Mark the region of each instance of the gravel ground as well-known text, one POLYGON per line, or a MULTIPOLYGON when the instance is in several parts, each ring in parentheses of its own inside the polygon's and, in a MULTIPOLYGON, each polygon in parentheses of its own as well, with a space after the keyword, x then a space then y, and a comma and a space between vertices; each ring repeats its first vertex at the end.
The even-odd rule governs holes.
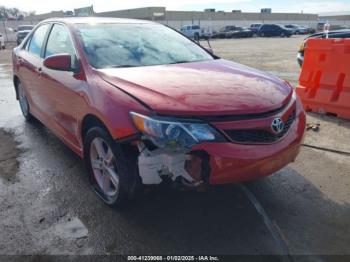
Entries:
MULTIPOLYGON (((321 255, 350 255, 350 165, 349 156, 303 147, 297 161, 269 177, 249 183, 214 188, 204 194, 169 192, 161 189, 150 193, 124 211, 115 211, 102 204, 89 187, 82 162, 48 130, 40 124, 27 124, 23 119, 16 101, 11 78, 10 50, 0 51, 0 199, 0 255, 43 254, 130 254, 241 254, 245 255, 268 254, 314 255, 313 261, 333 261, 335 257, 326 257, 321 255)), ((269 72, 296 84, 300 70, 296 62, 296 53, 302 37, 266 38, 220 40, 211 41, 211 45, 215 53, 222 57, 269 72)), ((320 123, 320 131, 307 131, 305 144, 350 152, 350 122, 327 116, 308 114, 308 123, 320 123)), ((6 257, 6 261, 15 261, 17 257, 6 257)))

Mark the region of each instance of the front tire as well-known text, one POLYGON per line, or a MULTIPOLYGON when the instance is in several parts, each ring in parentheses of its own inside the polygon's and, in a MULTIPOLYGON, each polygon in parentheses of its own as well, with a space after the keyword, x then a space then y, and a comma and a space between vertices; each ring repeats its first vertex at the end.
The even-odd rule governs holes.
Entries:
POLYGON ((27 121, 31 122, 33 119, 33 117, 31 113, 30 112, 30 106, 24 90, 21 83, 19 83, 17 87, 18 97, 19 102, 22 113, 22 114, 26 120, 27 121))
POLYGON ((137 186, 140 181, 138 179, 137 154, 134 152, 126 152, 121 147, 121 145, 117 145, 109 133, 103 127, 92 127, 87 133, 84 140, 84 160, 88 173, 90 182, 97 195, 108 205, 115 208, 118 208, 126 204, 133 193, 135 193, 137 186))

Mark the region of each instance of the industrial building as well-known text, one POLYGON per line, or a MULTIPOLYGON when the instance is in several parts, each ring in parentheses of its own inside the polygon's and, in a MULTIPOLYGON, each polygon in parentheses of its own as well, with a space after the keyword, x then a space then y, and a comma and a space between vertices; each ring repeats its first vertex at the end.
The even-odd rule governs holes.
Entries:
POLYGON ((41 21, 49 18, 58 17, 85 16, 107 17, 130 18, 155 21, 172 27, 178 30, 185 25, 197 25, 209 31, 219 30, 221 28, 228 25, 247 26, 254 23, 267 23, 290 24, 297 24, 316 28, 320 17, 316 14, 290 13, 275 13, 269 8, 264 8, 259 12, 242 12, 242 10, 233 10, 230 12, 218 11, 213 8, 209 8, 202 11, 176 11, 168 10, 164 7, 149 7, 121 10, 102 12, 95 12, 93 6, 87 7, 78 8, 73 11, 53 11, 49 13, 28 16, 22 21, 4 21, 4 23, 0 23, 0 32, 5 32, 6 41, 15 41, 16 35, 14 30, 21 24, 36 24, 41 21))
MULTIPOLYGON (((288 24, 293 23, 303 25, 316 27, 318 20, 318 14, 288 13, 274 13, 268 8, 261 9, 261 12, 253 13, 243 12, 240 10, 232 10, 232 12, 217 11, 214 9, 209 8, 203 11, 174 11, 168 10, 164 7, 150 7, 112 11, 95 13, 92 5, 88 7, 78 8, 74 10, 74 16, 91 16, 108 17, 131 18, 155 21, 165 24, 177 29, 184 25, 199 25, 203 27, 211 27, 214 31, 226 25, 233 25, 248 26, 253 23, 275 23, 288 24)), ((60 11, 50 13, 26 17, 25 20, 30 21, 38 21, 52 17, 62 17, 67 16, 66 12, 60 11)))
POLYGON ((263 10, 259 13, 251 13, 239 12, 242 10, 234 10, 231 12, 215 11, 215 9, 208 9, 204 11, 169 11, 164 7, 146 7, 148 8, 143 8, 124 10, 96 13, 95 16, 132 18, 143 19, 156 21, 160 23, 165 24, 177 29, 181 28, 181 26, 190 24, 197 25, 204 27, 211 27, 214 31, 226 25, 233 25, 248 26, 253 23, 278 23, 285 24, 294 23, 309 26, 316 26, 318 19, 318 14, 286 13, 277 13, 267 12, 263 10))

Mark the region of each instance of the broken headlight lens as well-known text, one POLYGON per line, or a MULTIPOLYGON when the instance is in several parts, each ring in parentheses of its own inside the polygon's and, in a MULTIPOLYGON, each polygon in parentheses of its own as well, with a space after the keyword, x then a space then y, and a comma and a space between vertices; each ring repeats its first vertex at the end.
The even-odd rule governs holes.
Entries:
POLYGON ((225 141, 225 138, 214 128, 207 124, 181 121, 182 120, 170 119, 171 120, 166 119, 154 118, 146 116, 134 112, 130 112, 131 116, 136 128, 149 138, 156 146, 161 147, 169 146, 178 147, 185 147, 189 148, 196 144, 206 141, 213 141, 220 142, 225 141))

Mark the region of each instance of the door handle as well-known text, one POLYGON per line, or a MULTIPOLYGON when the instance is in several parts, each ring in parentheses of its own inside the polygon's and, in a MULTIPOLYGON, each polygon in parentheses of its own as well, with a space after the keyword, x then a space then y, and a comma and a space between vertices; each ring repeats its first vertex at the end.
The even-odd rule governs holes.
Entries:
POLYGON ((40 67, 36 69, 37 74, 41 75, 42 73, 42 68, 40 67))

